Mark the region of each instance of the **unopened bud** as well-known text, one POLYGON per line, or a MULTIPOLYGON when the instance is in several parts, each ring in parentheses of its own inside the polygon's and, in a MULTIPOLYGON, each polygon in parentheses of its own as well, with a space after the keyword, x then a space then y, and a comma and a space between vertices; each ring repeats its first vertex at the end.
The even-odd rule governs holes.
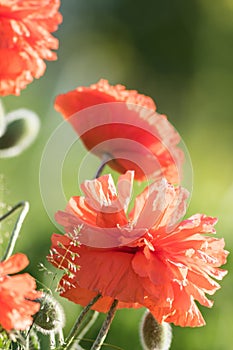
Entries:
POLYGON ((140 338, 143 348, 143 350, 169 350, 170 346, 171 346, 172 336, 172 330, 170 324, 165 322, 159 324, 153 316, 149 311, 146 311, 144 315, 143 316, 142 321, 140 325, 140 338))
POLYGON ((41 305, 40 309, 36 315, 35 313, 34 320, 34 325, 36 329, 37 330, 42 333, 45 334, 55 333, 62 329, 64 325, 65 321, 64 312, 61 306, 52 296, 48 294, 44 294, 42 298, 36 300, 41 303, 41 305))

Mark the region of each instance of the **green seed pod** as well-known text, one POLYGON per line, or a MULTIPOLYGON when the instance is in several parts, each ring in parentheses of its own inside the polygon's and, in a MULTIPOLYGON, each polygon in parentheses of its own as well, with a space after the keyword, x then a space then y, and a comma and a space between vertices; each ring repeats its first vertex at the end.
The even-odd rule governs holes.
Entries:
POLYGON ((34 326, 36 330, 44 334, 56 333, 60 331, 63 327, 65 322, 64 312, 61 306, 52 296, 48 294, 44 294, 43 297, 37 300, 41 305, 40 309, 36 315, 35 313, 34 320, 34 326))
POLYGON ((142 321, 140 325, 140 338, 143 349, 144 350, 169 350, 170 346, 171 346, 172 336, 172 330, 170 324, 164 322, 161 324, 158 323, 150 312, 147 310, 143 316, 142 321))

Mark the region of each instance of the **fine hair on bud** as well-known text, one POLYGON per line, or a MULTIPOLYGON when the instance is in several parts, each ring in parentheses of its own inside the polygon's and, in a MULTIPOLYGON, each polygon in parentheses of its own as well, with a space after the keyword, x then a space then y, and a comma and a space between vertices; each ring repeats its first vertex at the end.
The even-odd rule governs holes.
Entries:
POLYGON ((65 322, 65 318, 63 309, 61 305, 56 301, 54 297, 49 294, 43 293, 43 296, 37 300, 41 305, 40 309, 37 314, 34 315, 34 322, 33 324, 36 330, 44 334, 56 333, 60 331, 64 326, 65 322))
POLYGON ((143 349, 144 350, 169 350, 171 345, 172 337, 172 331, 171 327, 169 323, 163 322, 160 325, 153 316, 147 309, 142 318, 142 320, 140 324, 140 338, 143 349))

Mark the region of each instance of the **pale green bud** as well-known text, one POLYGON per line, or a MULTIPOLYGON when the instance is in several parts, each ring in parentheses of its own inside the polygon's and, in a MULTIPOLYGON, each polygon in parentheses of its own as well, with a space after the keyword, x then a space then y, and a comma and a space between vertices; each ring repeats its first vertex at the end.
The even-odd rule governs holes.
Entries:
POLYGON ((171 345, 172 337, 172 330, 170 324, 165 322, 159 324, 150 312, 147 310, 143 316, 140 326, 140 338, 143 349, 144 350, 169 350, 171 345))

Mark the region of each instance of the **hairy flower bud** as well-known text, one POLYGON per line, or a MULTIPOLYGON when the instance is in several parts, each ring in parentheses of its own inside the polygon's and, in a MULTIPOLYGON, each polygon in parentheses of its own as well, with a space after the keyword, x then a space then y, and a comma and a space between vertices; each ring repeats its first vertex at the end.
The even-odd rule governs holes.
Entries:
POLYGON ((169 350, 171 344, 172 336, 172 331, 171 327, 169 323, 164 322, 161 324, 158 323, 151 313, 147 310, 143 316, 142 321, 140 325, 140 339, 144 350, 169 350))
POLYGON ((34 317, 34 325, 36 329, 37 330, 42 333, 45 334, 55 333, 62 329, 64 325, 65 321, 64 312, 61 306, 52 296, 48 294, 44 294, 42 298, 38 299, 41 305, 41 307, 39 311, 34 317))

